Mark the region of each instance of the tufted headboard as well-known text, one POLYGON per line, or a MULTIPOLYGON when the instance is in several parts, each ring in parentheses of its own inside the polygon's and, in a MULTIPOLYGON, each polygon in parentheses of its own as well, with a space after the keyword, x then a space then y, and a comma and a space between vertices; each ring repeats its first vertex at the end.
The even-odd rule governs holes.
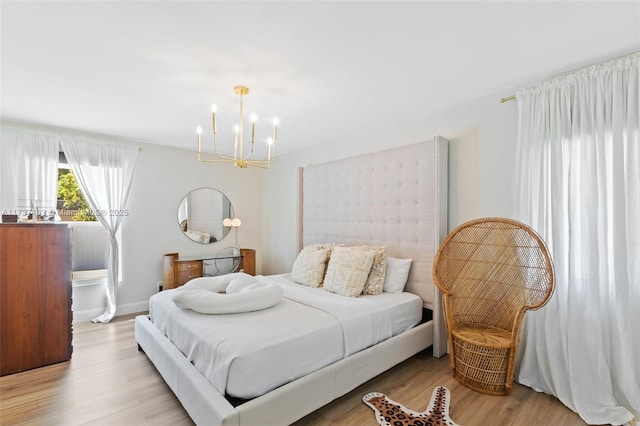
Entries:
POLYGON ((357 244, 387 245, 387 256, 413 259, 410 275, 405 290, 419 295, 423 300, 425 307, 434 311, 434 320, 441 321, 440 298, 432 279, 433 261, 440 243, 447 235, 447 139, 436 136, 432 141, 306 167, 299 169, 300 188, 299 199, 298 240, 299 249, 310 244, 332 242, 350 245, 357 244))

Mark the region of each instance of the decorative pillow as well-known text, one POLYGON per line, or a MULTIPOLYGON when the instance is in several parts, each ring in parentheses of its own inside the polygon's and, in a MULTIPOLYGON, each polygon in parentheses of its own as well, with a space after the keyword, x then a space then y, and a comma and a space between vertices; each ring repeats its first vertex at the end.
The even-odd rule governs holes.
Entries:
POLYGON ((313 246, 307 246, 299 253, 293 266, 291 276, 292 280, 297 283, 314 287, 318 287, 322 285, 327 261, 330 251, 329 249, 323 249, 313 246))
POLYGON ((239 273, 234 273, 230 274, 215 276, 207 276, 195 278, 189 281, 182 286, 178 287, 181 289, 204 289, 209 291, 218 292, 224 292, 231 281, 239 276, 239 273))
POLYGON ((237 273, 236 277, 231 280, 226 288, 226 293, 229 294, 237 293, 243 291, 245 287, 253 284, 258 282, 256 277, 245 273, 237 273))
POLYGON ((399 293, 403 291, 408 277, 412 261, 412 259, 401 259, 390 257, 386 257, 387 265, 385 279, 383 289, 384 292, 395 293, 399 293))
POLYGON ((313 247, 317 249, 327 249, 331 251, 334 247, 338 246, 342 246, 341 244, 329 243, 326 243, 322 244, 314 244, 308 247, 313 247))
POLYGON ((194 241, 202 243, 209 243, 211 239, 211 238, 210 234, 202 232, 191 230, 187 230, 185 231, 184 231, 187 236, 194 241))
POLYGON ((335 247, 330 258, 323 284, 325 290, 338 294, 351 297, 357 297, 362 293, 375 256, 375 251, 370 249, 363 249, 360 247, 335 247))
POLYGON ((173 297, 174 302, 182 309, 189 309, 204 314, 221 314, 249 312, 265 309, 274 305, 282 299, 283 295, 283 291, 281 287, 273 283, 256 281, 255 283, 247 285, 240 292, 229 294, 223 294, 202 288, 192 288, 180 289, 173 297))
POLYGON ((333 248, 340 245, 340 246, 343 244, 329 243, 324 243, 320 244, 313 244, 309 246, 314 248, 324 250, 324 249, 328 250, 327 258, 325 264, 325 271, 326 273, 326 268, 328 264, 333 248))
POLYGON ((386 246, 361 246, 363 248, 376 251, 371 269, 367 279, 362 293, 366 295, 375 295, 383 293, 383 288, 386 271, 386 246))

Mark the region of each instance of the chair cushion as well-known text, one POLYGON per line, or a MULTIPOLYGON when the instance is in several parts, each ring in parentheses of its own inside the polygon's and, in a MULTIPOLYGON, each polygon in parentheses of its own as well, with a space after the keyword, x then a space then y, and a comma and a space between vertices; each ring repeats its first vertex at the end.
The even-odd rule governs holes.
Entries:
POLYGON ((457 324, 452 328, 451 333, 456 337, 474 344, 480 346, 495 348, 507 348, 511 346, 512 333, 499 328, 480 324, 457 324))

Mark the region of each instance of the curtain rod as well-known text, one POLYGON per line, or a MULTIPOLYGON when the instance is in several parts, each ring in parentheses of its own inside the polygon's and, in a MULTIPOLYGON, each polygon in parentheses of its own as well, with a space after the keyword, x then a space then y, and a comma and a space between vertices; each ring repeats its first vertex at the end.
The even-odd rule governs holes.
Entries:
MULTIPOLYGON (((66 136, 79 137, 89 139, 96 139, 101 142, 110 142, 130 145, 134 146, 142 142, 110 135, 88 132, 72 129, 27 122, 0 119, 0 127, 5 126, 10 128, 28 130, 44 133, 56 136, 66 136)), ((140 152, 144 151, 143 147, 138 146, 138 151, 140 152)))
MULTIPOLYGON (((554 75, 545 79, 546 80, 550 80, 563 77, 597 65, 623 58, 629 56, 633 56, 639 52, 633 52, 631 53, 622 55, 601 61, 593 64, 578 68, 568 71, 554 75)), ((516 99, 515 95, 511 95, 500 99, 500 103, 508 102, 516 99)))

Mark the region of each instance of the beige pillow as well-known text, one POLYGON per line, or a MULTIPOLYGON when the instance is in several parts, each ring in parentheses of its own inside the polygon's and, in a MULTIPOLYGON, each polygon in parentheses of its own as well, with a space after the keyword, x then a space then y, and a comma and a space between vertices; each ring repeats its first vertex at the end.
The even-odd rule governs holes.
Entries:
POLYGON ((324 243, 322 244, 314 244, 309 246, 309 247, 313 247, 317 249, 326 249, 331 250, 336 246, 341 246, 334 243, 324 243))
POLYGON ((374 250, 375 252, 373 263, 362 293, 366 295, 377 295, 382 293, 385 279, 387 262, 386 261, 386 246, 360 246, 364 249, 374 250))
POLYGON ((291 275, 293 281, 301 284, 308 285, 312 287, 318 287, 322 285, 327 261, 330 251, 329 249, 312 246, 304 247, 295 260, 291 275))
POLYGON ((326 265, 327 267, 333 248, 337 245, 334 243, 326 243, 322 244, 313 244, 309 246, 318 249, 324 250, 324 249, 328 250, 327 257, 325 264, 325 273, 326 271, 326 265))
POLYGON ((325 276, 323 285, 325 290, 338 294, 351 297, 358 297, 362 292, 371 268, 375 255, 375 251, 358 247, 335 247, 332 252, 325 276))

